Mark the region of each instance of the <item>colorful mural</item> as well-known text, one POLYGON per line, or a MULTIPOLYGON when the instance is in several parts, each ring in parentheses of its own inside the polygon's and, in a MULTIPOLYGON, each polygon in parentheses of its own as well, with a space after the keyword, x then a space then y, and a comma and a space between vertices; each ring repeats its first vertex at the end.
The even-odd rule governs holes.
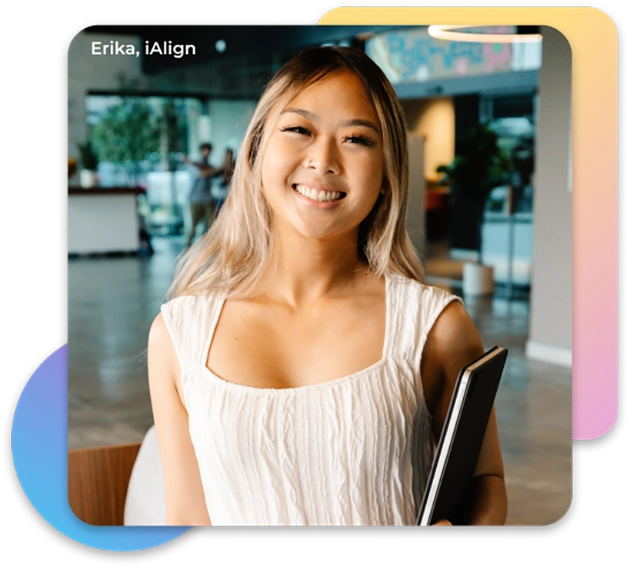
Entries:
MULTIPOLYGON (((420 82, 439 79, 507 72, 537 68, 541 65, 536 53, 541 51, 540 44, 511 44, 460 42, 435 39, 429 35, 426 28, 413 28, 406 30, 398 30, 378 34, 366 42, 366 52, 384 71, 393 84, 420 82)), ((470 31, 482 31, 486 33, 515 33, 514 26, 495 26, 482 28, 470 28, 470 31)))

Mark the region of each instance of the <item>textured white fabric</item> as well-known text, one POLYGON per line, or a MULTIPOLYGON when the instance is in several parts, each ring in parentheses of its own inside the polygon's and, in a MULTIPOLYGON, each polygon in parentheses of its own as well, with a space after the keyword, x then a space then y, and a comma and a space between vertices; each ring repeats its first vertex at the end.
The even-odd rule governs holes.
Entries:
POLYGON ((124 525, 135 525, 148 526, 165 524, 166 507, 164 478, 155 426, 151 426, 144 438, 132 470, 126 497, 124 512, 124 525))
POLYGON ((180 361, 183 394, 211 523, 217 525, 415 525, 415 521, 434 454, 429 412, 425 405, 419 371, 422 351, 429 330, 444 307, 458 297, 397 275, 386 279, 386 330, 382 360, 359 372, 325 383, 290 389, 261 389, 231 383, 213 374, 206 366, 207 355, 225 298, 214 296, 182 296, 162 305, 162 313, 180 361))

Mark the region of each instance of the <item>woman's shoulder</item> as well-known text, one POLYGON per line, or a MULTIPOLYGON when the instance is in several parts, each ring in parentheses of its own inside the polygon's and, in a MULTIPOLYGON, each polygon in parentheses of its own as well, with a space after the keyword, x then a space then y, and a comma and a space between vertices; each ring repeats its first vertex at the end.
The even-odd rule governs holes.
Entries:
POLYGON ((170 299, 161 305, 161 313, 172 313, 192 310, 197 310, 202 306, 209 306, 216 302, 220 301, 222 296, 216 292, 209 292, 201 294, 190 294, 180 295, 170 299))
POLYGON ((221 304, 221 295, 214 293, 206 293, 202 294, 181 295, 171 299, 161 305, 159 317, 163 320, 165 326, 173 337, 186 336, 193 332, 200 327, 205 327, 205 323, 211 318, 213 313, 221 304))
POLYGON ((182 295, 171 299, 161 305, 160 313, 154 319, 149 336, 149 344, 159 349, 173 346, 181 364, 185 365, 187 361, 194 360, 203 345, 208 333, 208 326, 213 324, 220 305, 218 294, 199 294, 197 295, 182 295))
POLYGON ((397 334, 401 341, 409 345, 411 350, 415 352, 421 352, 427 337, 430 333, 437 334, 442 338, 447 333, 458 327, 469 318, 461 298, 449 291, 439 287, 426 284, 410 278, 396 275, 391 277, 392 295, 393 319, 397 334))
POLYGON ((420 304, 428 307, 432 305, 440 306, 444 306, 454 301, 463 305, 462 299, 451 292, 437 286, 427 284, 411 278, 398 274, 389 275, 389 277, 398 295, 402 297, 401 299, 409 301, 418 301, 420 304))

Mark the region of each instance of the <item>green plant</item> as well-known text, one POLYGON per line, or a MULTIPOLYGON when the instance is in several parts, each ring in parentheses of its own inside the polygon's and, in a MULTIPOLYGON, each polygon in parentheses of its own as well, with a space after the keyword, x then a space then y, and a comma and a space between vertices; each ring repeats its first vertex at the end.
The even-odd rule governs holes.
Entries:
POLYGON ((483 206, 493 188, 505 182, 507 174, 510 168, 510 158, 498 148, 498 135, 483 123, 471 128, 466 136, 460 142, 460 152, 449 165, 439 165, 436 171, 444 175, 439 183, 444 185, 450 182, 452 193, 456 195, 469 197, 483 206))
POLYGON ((123 99, 121 103, 109 108, 102 119, 92 130, 91 138, 100 160, 123 164, 135 165, 146 158, 150 153, 159 151, 159 144, 160 136, 158 123, 147 102, 139 98, 128 97, 123 99))
MULTIPOLYGON (((451 164, 438 166, 436 171, 443 175, 439 183, 443 185, 450 184, 451 192, 453 196, 452 222, 457 231, 458 247, 465 243, 464 248, 470 248, 477 251, 481 263, 482 239, 482 229, 484 210, 491 190, 495 187, 506 183, 511 166, 511 161, 508 155, 498 147, 498 135, 483 123, 471 128, 465 137, 459 141, 459 151, 451 164)), ((452 243, 456 241, 452 235, 452 243)))
POLYGON ((79 152, 81 165, 83 169, 95 171, 98 165, 98 157, 94 150, 92 143, 88 139, 88 141, 84 143, 80 143, 77 145, 79 152))

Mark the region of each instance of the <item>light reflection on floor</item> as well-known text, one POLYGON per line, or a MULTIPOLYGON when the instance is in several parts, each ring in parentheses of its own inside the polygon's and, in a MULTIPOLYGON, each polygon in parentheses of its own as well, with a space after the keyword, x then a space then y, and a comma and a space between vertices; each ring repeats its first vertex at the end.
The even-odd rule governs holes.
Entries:
MULTIPOLYGON (((68 324, 69 342, 69 449, 140 441, 153 422, 149 399, 146 371, 146 342, 151 322, 158 312, 173 273, 174 260, 182 249, 183 239, 155 239, 156 254, 146 258, 129 257, 69 260, 68 324)), ((486 347, 498 344, 509 348, 509 357, 497 397, 496 409, 507 480, 509 501, 508 524, 527 525, 550 524, 560 519, 570 506, 572 490, 571 391, 571 369, 526 359, 524 353, 529 323, 529 306, 526 300, 490 299, 465 299, 466 306, 477 326, 486 347)))

